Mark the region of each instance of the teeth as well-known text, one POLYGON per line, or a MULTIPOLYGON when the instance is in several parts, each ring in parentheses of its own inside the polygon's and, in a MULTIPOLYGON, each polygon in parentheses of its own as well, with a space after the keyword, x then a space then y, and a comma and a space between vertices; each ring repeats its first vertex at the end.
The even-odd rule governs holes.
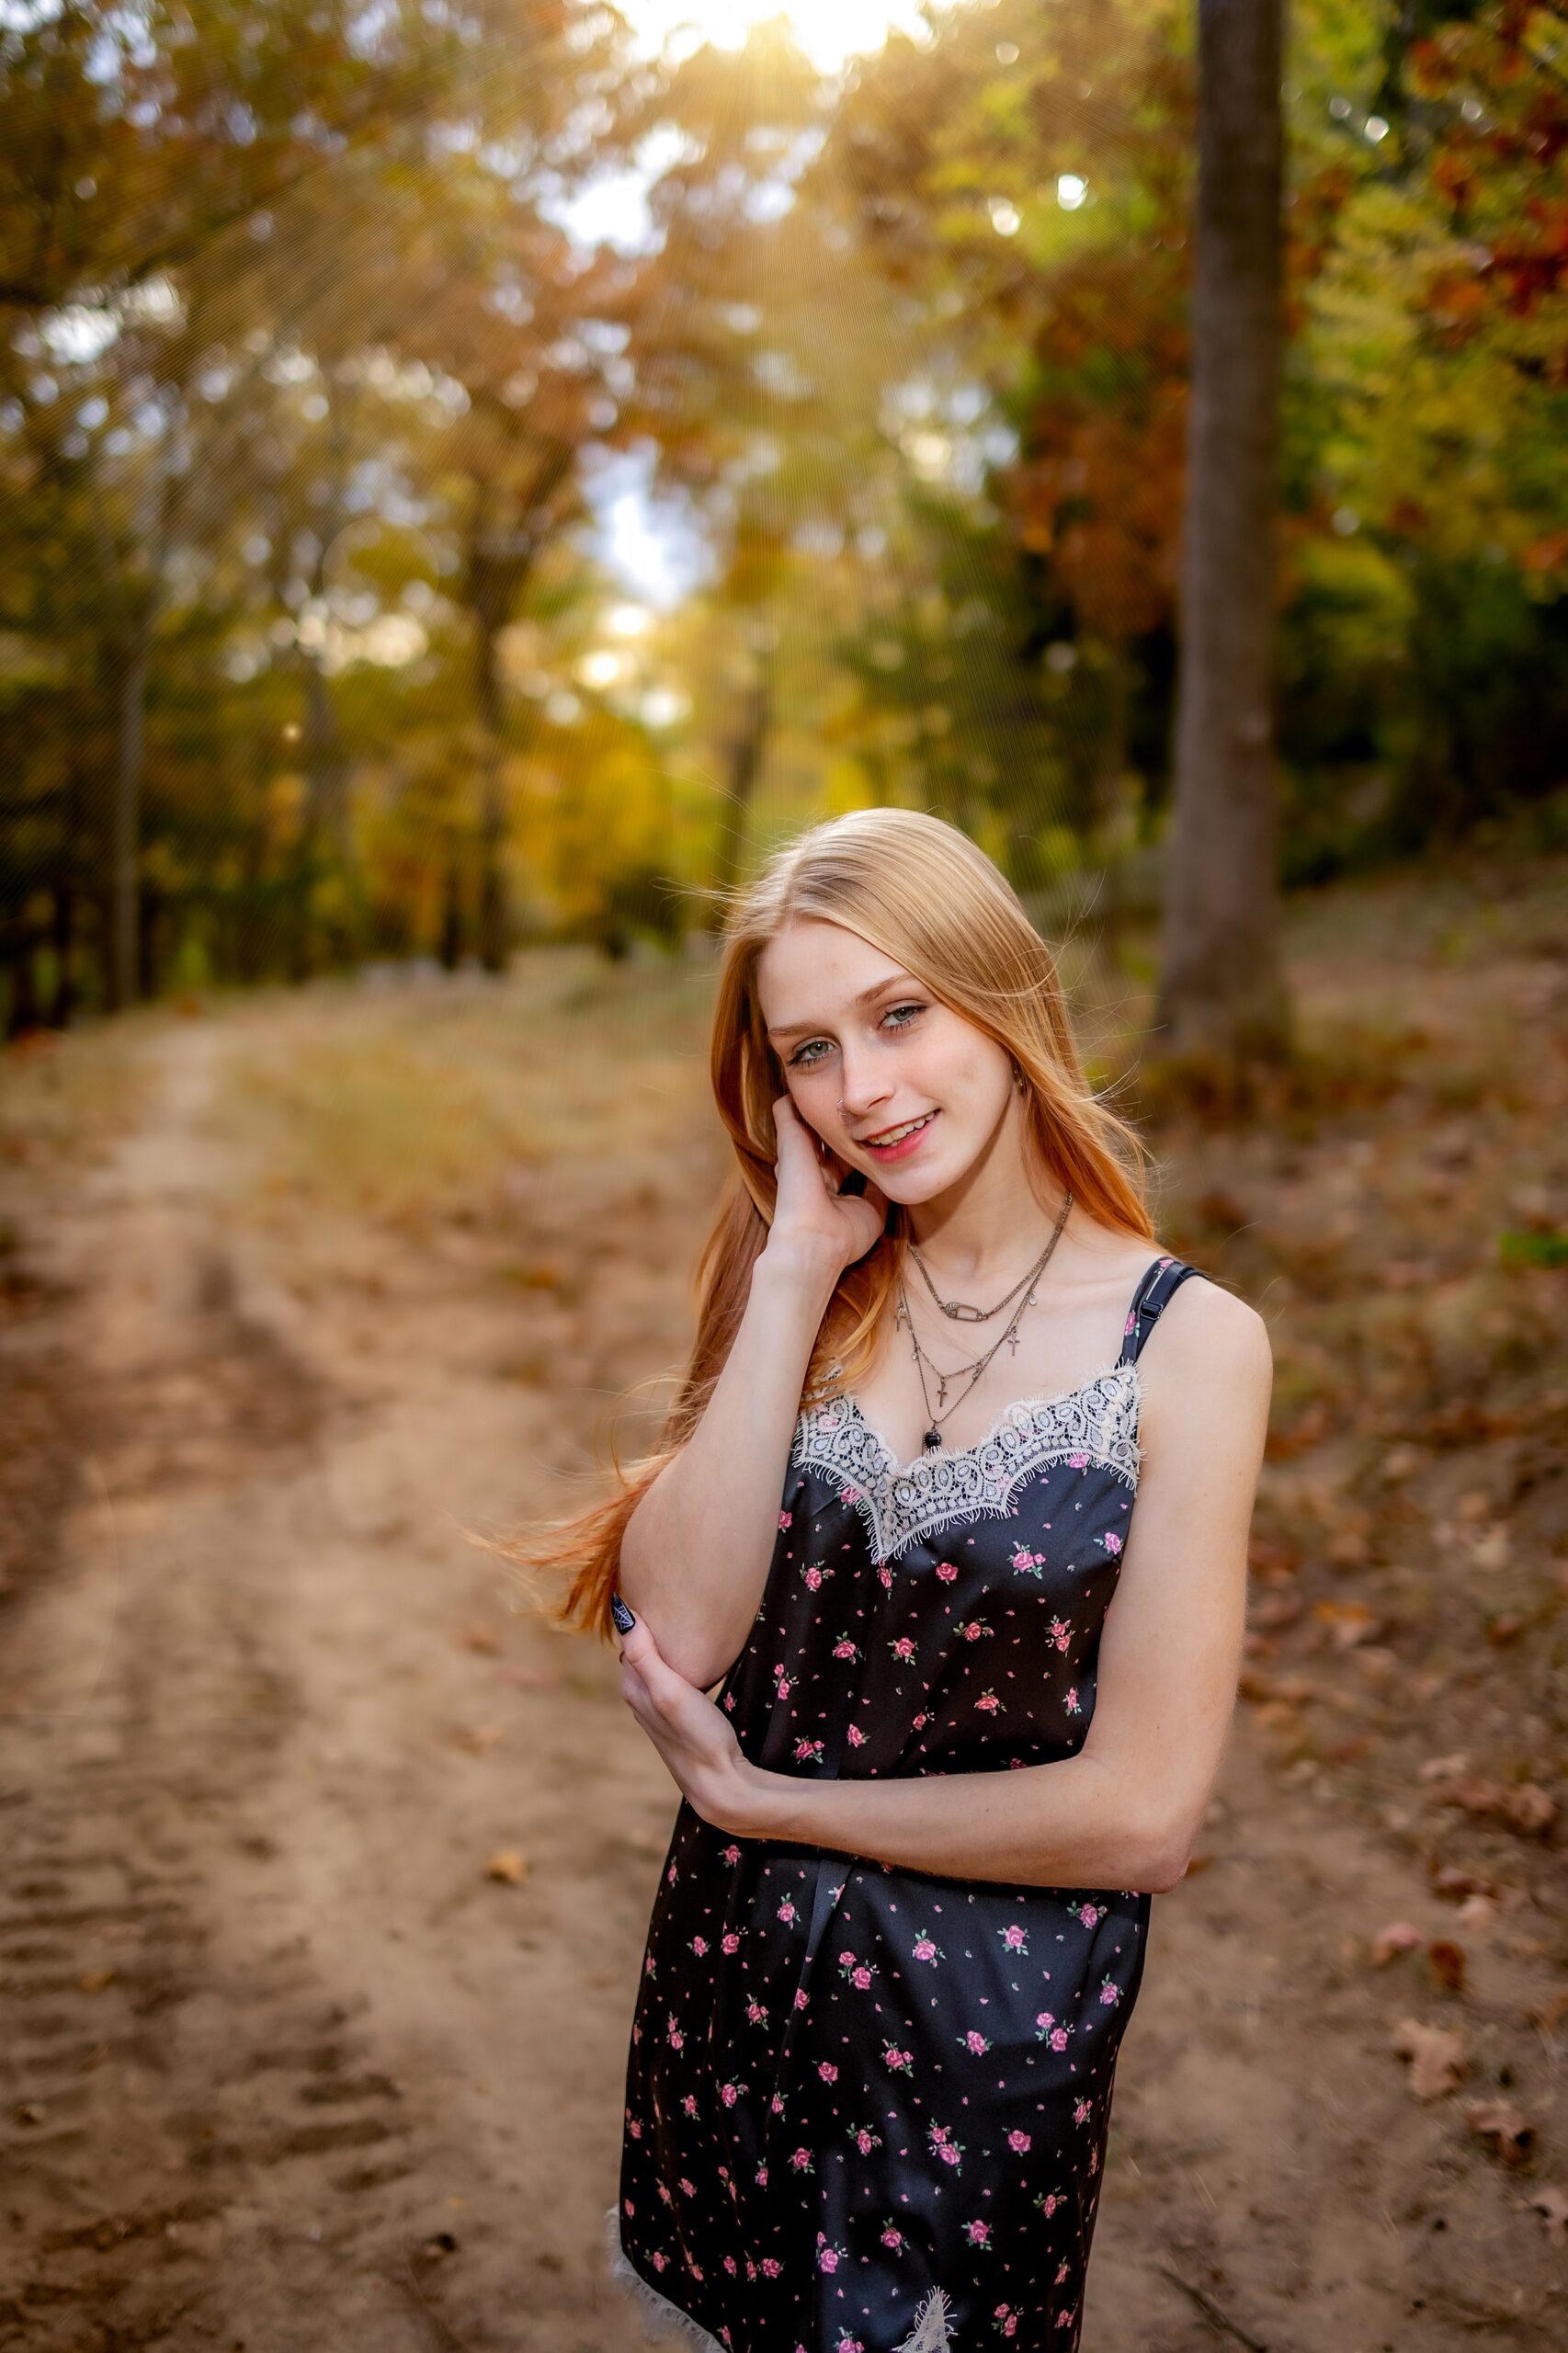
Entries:
POLYGON ((884 1148, 904 1139, 908 1135, 926 1124, 933 1114, 926 1114, 898 1129, 882 1134, 871 1141, 875 1148, 884 1148))

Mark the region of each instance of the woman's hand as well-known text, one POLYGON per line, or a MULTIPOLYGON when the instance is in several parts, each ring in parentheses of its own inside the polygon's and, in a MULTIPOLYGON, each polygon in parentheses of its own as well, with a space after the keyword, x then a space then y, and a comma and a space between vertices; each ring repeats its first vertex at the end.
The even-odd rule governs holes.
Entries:
POLYGON ((888 1204, 879 1187, 868 1179, 864 1193, 844 1193, 840 1188, 851 1169, 801 1120, 788 1093, 773 1103, 777 1144, 778 1195, 767 1250, 776 1255, 798 1254, 805 1262, 823 1266, 832 1279, 871 1249, 883 1233, 888 1204))
POLYGON ((740 1836, 758 1836, 766 1826, 766 1791, 776 1777, 753 1765, 743 1756, 731 1724, 719 1708, 664 1660, 646 1624, 639 1619, 621 1637, 622 1694, 695 1812, 715 1827, 740 1836))

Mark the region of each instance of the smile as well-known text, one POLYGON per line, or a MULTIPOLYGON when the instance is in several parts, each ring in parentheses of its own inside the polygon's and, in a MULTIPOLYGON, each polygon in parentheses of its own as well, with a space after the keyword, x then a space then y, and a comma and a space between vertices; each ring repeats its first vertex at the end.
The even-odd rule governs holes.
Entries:
POLYGON ((861 1139, 862 1147, 879 1156, 889 1156, 914 1149, 917 1141, 938 1115, 936 1110, 884 1131, 876 1137, 861 1139))

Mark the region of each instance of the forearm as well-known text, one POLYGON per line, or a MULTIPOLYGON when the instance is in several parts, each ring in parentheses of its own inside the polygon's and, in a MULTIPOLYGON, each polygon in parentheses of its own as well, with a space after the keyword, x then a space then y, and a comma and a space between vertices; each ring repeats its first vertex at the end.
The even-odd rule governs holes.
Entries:
POLYGON ((1158 1890, 1176 1884, 1186 1866, 1180 1843, 1150 1806, 1137 1804, 1116 1774, 1098 1759, 1083 1754, 1059 1761, 1015 1769, 894 1778, 820 1781, 773 1773, 757 1777, 748 1835, 825 1847, 894 1866, 949 1876, 1023 1885, 1158 1890))
POLYGON ((812 1347, 833 1290, 833 1275, 818 1265, 764 1251, 753 1270, 750 1295, 733 1344, 695 1433, 632 1513, 622 1541, 619 1587, 634 1612, 647 1617, 664 1657, 699 1688, 706 1688, 731 1665, 754 1621, 772 1558, 790 1447, 812 1347))

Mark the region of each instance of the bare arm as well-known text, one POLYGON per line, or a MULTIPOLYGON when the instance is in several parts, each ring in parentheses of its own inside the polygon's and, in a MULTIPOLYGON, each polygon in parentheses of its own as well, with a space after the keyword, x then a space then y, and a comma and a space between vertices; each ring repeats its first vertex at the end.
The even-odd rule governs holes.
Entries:
POLYGON ((749 1300, 727 1359, 695 1432, 632 1512, 622 1540, 619 1589, 635 1614, 647 1621, 664 1659, 699 1690, 713 1685, 733 1664, 756 1619, 772 1557, 790 1441, 812 1347, 841 1269, 872 1246, 881 1232, 886 1205, 873 1186, 863 1198, 836 1193, 843 1168, 827 1161, 785 1097, 774 1107, 778 1141, 779 1195, 768 1240, 753 1270, 749 1300))

